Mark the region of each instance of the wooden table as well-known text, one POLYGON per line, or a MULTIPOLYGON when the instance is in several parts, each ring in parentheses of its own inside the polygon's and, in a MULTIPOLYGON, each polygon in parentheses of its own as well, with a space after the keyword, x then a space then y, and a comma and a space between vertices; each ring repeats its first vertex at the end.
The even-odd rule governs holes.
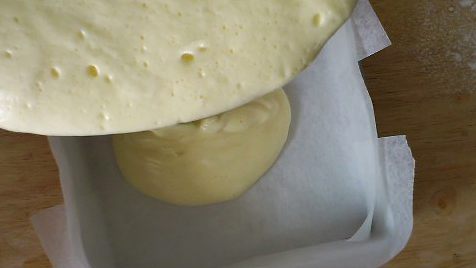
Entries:
MULTIPOLYGON (((472 8, 469 1, 455 0, 415 0, 411 1, 373 0, 374 6, 394 45, 363 62, 363 67, 371 96, 374 102, 380 136, 407 134, 417 162, 415 190, 415 225, 413 235, 406 249, 385 268, 406 267, 476 267, 476 13, 476 6, 472 8)), ((0 131, 0 267, 10 268, 21 267, 50 267, 30 224, 29 217, 41 210, 63 202, 56 167, 44 137, 0 131)))
POLYGON ((374 103, 379 134, 383 136, 406 134, 408 138, 417 162, 414 210, 415 222, 413 235, 406 250, 385 268, 406 267, 476 267, 476 6, 467 6, 468 1, 454 0, 416 0, 410 1, 374 0, 373 4, 394 45, 375 56, 366 60, 363 64, 369 90, 374 103))

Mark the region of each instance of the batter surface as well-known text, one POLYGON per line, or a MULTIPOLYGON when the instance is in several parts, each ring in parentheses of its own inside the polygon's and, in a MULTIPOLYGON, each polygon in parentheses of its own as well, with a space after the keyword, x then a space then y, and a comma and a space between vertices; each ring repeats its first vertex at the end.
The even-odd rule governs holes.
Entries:
POLYGON ((349 16, 357 0, 179 0, 97 0, 93 1, 71 0, 0 0, 0 129, 49 135, 93 135, 123 133, 149 130, 204 118, 233 109, 283 86, 314 60, 324 44, 349 16))
POLYGON ((274 163, 283 147, 287 138, 291 117, 289 102, 283 90, 277 90, 234 110, 202 120, 151 131, 129 134, 113 135, 113 142, 117 163, 127 181, 144 194, 172 204, 194 206, 222 202, 239 196, 252 186, 274 163))

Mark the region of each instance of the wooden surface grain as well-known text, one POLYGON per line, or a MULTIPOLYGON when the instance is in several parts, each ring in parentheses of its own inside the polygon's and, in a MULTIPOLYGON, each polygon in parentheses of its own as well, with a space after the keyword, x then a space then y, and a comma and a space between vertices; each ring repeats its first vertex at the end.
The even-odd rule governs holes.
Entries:
POLYGON ((30 216, 42 210, 62 203, 62 197, 56 165, 51 154, 45 137, 0 131, 0 268, 36 267, 46 268, 50 267, 49 263, 33 230, 29 220, 30 216))
POLYGON ((414 232, 406 249, 385 268, 408 267, 476 267, 476 1, 466 1, 420 0, 408 1, 374 0, 373 4, 394 45, 363 62, 366 80, 374 104, 379 134, 383 136, 406 134, 417 162, 414 202, 414 232))
POLYGON ((451 1, 433 0, 403 1, 377 0, 372 2, 394 45, 371 58, 367 59, 363 64, 368 87, 374 103, 379 135, 386 136, 406 133, 417 162, 414 211, 415 221, 414 232, 406 249, 385 268, 408 267, 476 267, 476 6, 471 4, 476 1, 451 1))
MULTIPOLYGON (((415 0, 411 1, 371 0, 394 45, 361 63, 373 102, 380 136, 407 134, 417 162, 414 209, 415 221, 414 232, 406 249, 384 268, 429 267, 476 267, 476 5, 476 1, 452 0, 415 0)), ((56 168, 45 137, 0 131, 0 267, 10 268, 23 267, 50 267, 29 221, 30 216, 43 209, 62 203, 61 192, 56 168)))

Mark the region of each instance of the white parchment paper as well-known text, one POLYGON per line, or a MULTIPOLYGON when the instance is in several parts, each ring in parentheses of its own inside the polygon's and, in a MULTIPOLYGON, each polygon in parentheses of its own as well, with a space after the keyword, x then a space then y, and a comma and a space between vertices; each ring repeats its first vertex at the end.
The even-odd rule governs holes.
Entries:
POLYGON ((412 221, 413 159, 403 137, 378 141, 371 101, 359 70, 357 61, 386 47, 389 41, 368 2, 360 1, 353 16, 328 43, 315 63, 286 87, 293 111, 293 121, 289 140, 278 161, 268 173, 245 195, 231 202, 197 208, 175 207, 141 195, 126 183, 120 174, 115 163, 109 137, 65 138, 50 137, 50 144, 59 167, 66 207, 66 218, 62 207, 54 208, 33 217, 32 221, 55 268, 83 267, 88 268, 122 267, 129 268, 163 267, 170 268, 267 267, 271 268, 352 267, 375 267, 387 261, 403 248, 411 231, 412 221), (68 232, 54 232, 51 230, 65 230, 66 224, 68 232))

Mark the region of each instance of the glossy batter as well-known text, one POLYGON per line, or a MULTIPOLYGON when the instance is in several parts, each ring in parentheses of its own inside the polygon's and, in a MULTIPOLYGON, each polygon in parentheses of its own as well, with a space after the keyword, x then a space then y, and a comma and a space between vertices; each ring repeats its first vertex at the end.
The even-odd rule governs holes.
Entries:
POLYGON ((294 77, 315 58, 324 44, 349 16, 355 4, 356 0, 147 0, 138 1, 116 0, 84 1, 80 0, 0 0, 0 128, 49 135, 93 135, 142 131, 200 119, 233 109, 284 85, 294 77))
POLYGON ((194 206, 220 202, 232 199, 242 194, 256 182, 274 163, 283 147, 287 138, 291 117, 289 102, 283 90, 278 90, 234 110, 202 120, 151 131, 113 136, 113 142, 117 163, 127 181, 144 194, 173 204, 194 206))

